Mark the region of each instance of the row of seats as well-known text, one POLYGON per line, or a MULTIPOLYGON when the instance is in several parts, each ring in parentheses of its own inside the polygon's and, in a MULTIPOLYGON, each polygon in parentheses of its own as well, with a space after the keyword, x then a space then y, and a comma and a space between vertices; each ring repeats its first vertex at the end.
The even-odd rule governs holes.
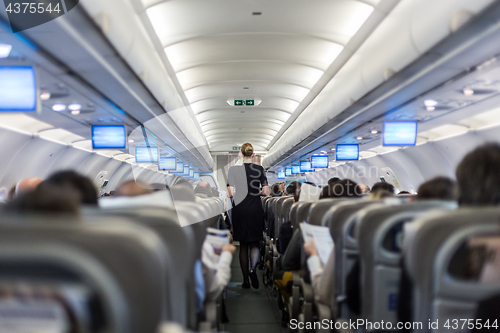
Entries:
MULTIPOLYGON (((201 258, 202 245, 206 235, 207 227, 216 227, 224 203, 218 198, 198 198, 194 201, 175 200, 183 197, 182 192, 186 188, 180 188, 178 193, 172 192, 176 209, 145 205, 141 206, 109 208, 85 207, 80 218, 60 216, 45 217, 0 214, 0 316, 5 320, 6 311, 3 307, 9 299, 4 297, 4 289, 35 304, 57 300, 69 321, 65 324, 84 332, 149 333, 158 332, 163 323, 174 322, 189 330, 200 329, 204 331, 221 328, 217 310, 220 305, 215 302, 205 304, 204 314, 197 317, 195 285, 195 265, 201 258), (40 297, 50 291, 50 297, 40 297)), ((42 306, 37 314, 32 308, 26 310, 27 315, 37 317, 45 315, 42 306)))
MULTIPOLYGON (((328 228, 334 242, 335 272, 325 272, 333 282, 332 294, 333 304, 318 301, 320 295, 315 295, 307 275, 307 267, 303 248, 301 271, 293 272, 292 297, 286 310, 291 318, 307 323, 329 319, 337 320, 362 319, 374 323, 392 323, 394 329, 398 322, 398 306, 407 301, 411 322, 422 323, 422 327, 416 327, 414 331, 423 332, 433 332, 449 331, 443 325, 450 319, 473 319, 478 302, 488 296, 500 293, 500 284, 483 284, 465 277, 464 268, 468 257, 460 250, 471 237, 478 235, 500 235, 500 209, 459 209, 454 201, 425 200, 408 202, 409 197, 396 197, 372 201, 365 198, 325 199, 315 202, 294 202, 292 197, 263 197, 262 202, 266 215, 268 227, 274 230, 267 235, 266 254, 274 259, 272 269, 276 271, 276 261, 279 256, 276 246, 280 224, 290 220, 293 230, 298 230, 299 224, 303 222, 328 228), (409 298, 399 299, 402 273, 407 274, 410 284, 409 298), (348 290, 356 277, 356 264, 359 270, 358 295, 348 290), (437 329, 430 329, 428 321, 440 320, 441 326, 437 329), (358 313, 352 310, 357 304, 360 308, 358 313)), ((269 288, 273 285, 271 276, 276 276, 276 272, 267 272, 269 288)), ((364 331, 376 330, 369 326, 362 327, 364 331)))

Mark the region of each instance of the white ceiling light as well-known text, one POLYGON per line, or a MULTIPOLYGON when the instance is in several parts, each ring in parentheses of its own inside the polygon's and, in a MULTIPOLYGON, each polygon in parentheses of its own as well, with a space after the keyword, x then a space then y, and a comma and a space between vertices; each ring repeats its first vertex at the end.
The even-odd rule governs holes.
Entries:
POLYGON ((337 149, 335 148, 331 148, 332 151, 335 151, 337 149))
POLYGON ((327 152, 325 151, 321 151, 322 154, 327 154, 327 152))
POLYGON ((472 96, 473 94, 474 96, 474 90, 470 88, 464 88, 463 91, 464 95, 468 97, 472 96))
POLYGON ((372 130, 371 133, 374 134, 378 134, 378 130, 372 130))
POLYGON ((9 56, 12 49, 12 45, 6 44, 0 44, 0 58, 7 58, 9 56))
POLYGON ((71 113, 73 115, 79 115, 80 114, 80 110, 72 110, 71 113))
POLYGON ((80 111, 82 107, 81 104, 73 103, 75 104, 70 104, 68 107, 69 110, 73 111, 77 110, 80 111))
POLYGON ((424 101, 424 105, 427 107, 434 107, 438 105, 438 102, 436 100, 430 99, 428 99, 424 101))
POLYGON ((364 138, 360 136, 359 137, 358 135, 357 140, 362 140, 364 138))
POLYGON ((56 112, 61 112, 66 110, 66 105, 64 104, 55 104, 52 106, 52 110, 56 112))
POLYGON ((425 109, 430 112, 435 111, 436 108, 433 106, 429 106, 425 109))
POLYGON ((41 93, 40 98, 41 100, 45 101, 50 99, 51 97, 51 96, 50 92, 46 91, 45 91, 41 93))

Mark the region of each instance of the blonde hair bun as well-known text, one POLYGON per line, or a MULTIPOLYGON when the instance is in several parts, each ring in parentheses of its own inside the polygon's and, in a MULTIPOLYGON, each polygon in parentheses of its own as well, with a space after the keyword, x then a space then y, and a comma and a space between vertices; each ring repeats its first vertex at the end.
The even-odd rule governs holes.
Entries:
POLYGON ((241 148, 241 152, 244 157, 251 157, 253 155, 254 151, 253 146, 249 143, 244 143, 241 148))

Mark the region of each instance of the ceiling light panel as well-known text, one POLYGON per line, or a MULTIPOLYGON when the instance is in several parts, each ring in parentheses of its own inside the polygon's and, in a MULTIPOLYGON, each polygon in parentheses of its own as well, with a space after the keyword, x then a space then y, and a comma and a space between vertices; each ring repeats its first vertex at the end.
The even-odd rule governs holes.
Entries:
POLYGON ((235 62, 235 58, 239 62, 251 61, 272 62, 283 62, 299 64, 319 69, 325 71, 338 56, 343 49, 342 45, 325 39, 313 38, 305 35, 260 33, 249 33, 244 36, 236 34, 228 34, 209 36, 204 36, 183 41, 165 48, 167 56, 176 72, 205 64, 235 62), (203 53, 197 52, 202 49, 203 53), (297 45, 302 45, 298 49, 297 45))
POLYGON ((74 134, 70 132, 63 129, 50 129, 52 130, 47 130, 40 133, 38 134, 41 138, 64 144, 69 144, 73 142, 84 140, 84 138, 80 136, 74 134))
POLYGON ((2 127, 29 134, 33 134, 45 130, 51 129, 54 127, 49 124, 36 119, 31 117, 24 114, 16 114, 9 113, 5 114, 0 114, 0 127, 2 127))
POLYGON ((270 116, 258 119, 262 123, 275 119, 287 120, 290 115, 278 116, 280 112, 293 113, 323 75, 325 70, 336 60, 346 45, 372 13, 379 0, 353 1, 337 1, 315 0, 313 4, 299 0, 278 0, 271 2, 264 0, 248 2, 225 0, 205 1, 199 0, 169 1, 143 0, 146 12, 183 89, 200 123, 212 119, 225 120, 232 107, 226 101, 236 99, 249 99, 263 101, 249 110, 239 109, 231 116, 239 117, 242 123, 250 117, 258 117, 253 111, 259 108, 270 112, 270 116), (253 12, 262 12, 262 15, 252 15, 253 12), (295 24, 299 16, 301 24, 295 24))
POLYGON ((186 90, 202 85, 214 82, 262 81, 281 82, 300 86, 308 89, 312 88, 323 74, 322 70, 306 66, 286 63, 260 62, 235 62, 224 64, 214 64, 204 65, 187 69, 176 74, 183 88, 186 90))

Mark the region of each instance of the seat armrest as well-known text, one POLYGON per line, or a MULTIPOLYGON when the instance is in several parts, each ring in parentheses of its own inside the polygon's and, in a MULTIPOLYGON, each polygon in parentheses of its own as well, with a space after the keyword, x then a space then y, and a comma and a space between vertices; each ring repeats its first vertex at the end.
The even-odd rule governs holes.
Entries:
POLYGON ((293 281, 293 286, 299 286, 300 288, 302 281, 301 283, 301 279, 299 271, 292 271, 293 281))
POLYGON ((301 286, 303 293, 305 303, 306 302, 313 303, 314 301, 314 292, 312 286, 304 281, 304 279, 301 279, 301 286))

